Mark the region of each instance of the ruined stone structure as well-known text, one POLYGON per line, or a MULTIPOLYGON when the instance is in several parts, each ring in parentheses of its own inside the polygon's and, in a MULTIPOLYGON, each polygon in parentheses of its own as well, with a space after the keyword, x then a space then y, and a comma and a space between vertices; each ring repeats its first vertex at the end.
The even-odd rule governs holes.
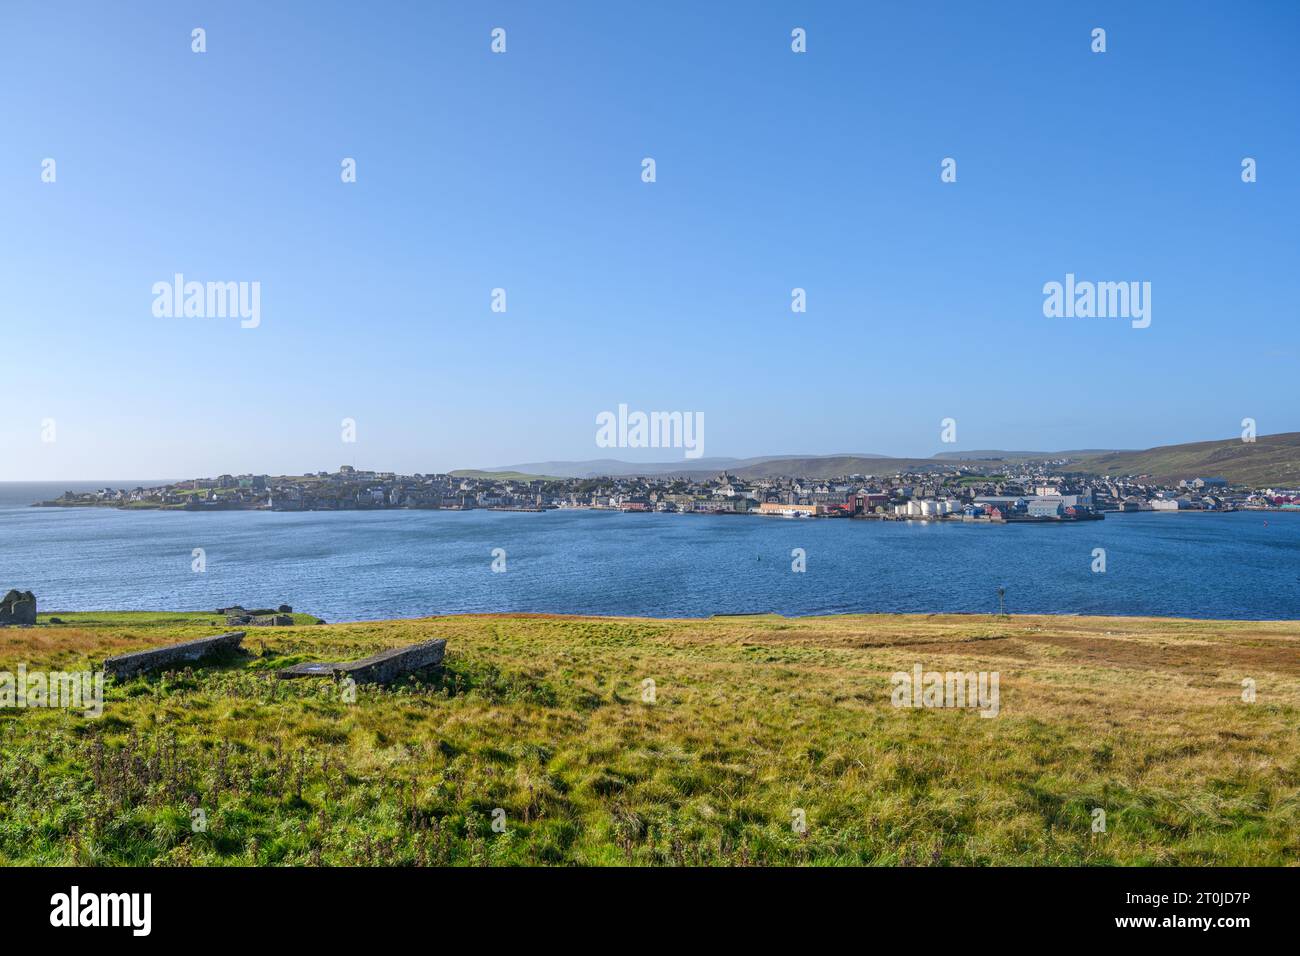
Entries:
POLYGON ((32 625, 36 624, 37 606, 37 601, 35 596, 31 591, 21 592, 15 589, 8 591, 0 602, 0 625, 32 625))
MULTIPOLYGON (((247 610, 239 606, 233 606, 228 608, 218 609, 218 612, 226 614, 226 622, 228 626, 289 626, 293 624, 292 614, 260 609, 256 610, 247 610)), ((281 609, 288 606, 281 604, 281 609)))
POLYGON ((250 626, 291 626, 293 623, 292 615, 286 614, 271 614, 269 615, 259 615, 250 617, 245 623, 250 626))

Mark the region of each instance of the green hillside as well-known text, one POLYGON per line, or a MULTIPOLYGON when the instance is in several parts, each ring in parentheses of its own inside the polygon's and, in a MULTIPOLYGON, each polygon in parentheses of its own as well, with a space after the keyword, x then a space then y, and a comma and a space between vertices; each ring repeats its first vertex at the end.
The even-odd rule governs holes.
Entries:
POLYGON ((1229 481, 1259 487, 1272 485, 1290 487, 1300 485, 1300 432, 1260 436, 1253 442, 1244 442, 1240 438, 1157 447, 1141 451, 1113 452, 1080 458, 1075 469, 1100 474, 1150 475, 1158 481, 1169 482, 1200 476, 1226 477, 1229 481))
MULTIPOLYGON (((679 471, 662 462, 640 466, 613 460, 594 462, 547 462, 552 471, 571 474, 648 475, 684 474, 696 478, 710 477, 724 468, 731 474, 746 479, 784 477, 831 478, 854 474, 884 476, 904 472, 929 472, 939 469, 969 468, 984 472, 996 471, 1005 465, 1037 460, 1069 461, 1066 470, 1099 475, 1147 475, 1165 484, 1186 478, 1215 476, 1255 487, 1300 487, 1300 432, 1260 436, 1250 444, 1238 438, 1155 447, 1143 450, 1102 450, 1092 449, 1038 452, 985 450, 940 453, 930 458, 851 454, 812 456, 780 456, 731 460, 711 459, 707 468, 694 461, 683 462, 679 471)), ((460 470, 450 473, 456 476, 558 480, 553 477, 517 471, 460 470)))

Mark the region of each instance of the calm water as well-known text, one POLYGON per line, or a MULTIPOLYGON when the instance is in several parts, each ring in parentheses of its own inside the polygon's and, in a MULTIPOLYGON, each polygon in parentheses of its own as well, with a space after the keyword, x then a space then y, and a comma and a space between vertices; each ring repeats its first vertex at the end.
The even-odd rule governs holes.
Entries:
POLYGON ((493 610, 663 616, 766 612, 794 615, 854 612, 996 611, 995 588, 1006 586, 1008 611, 1265 619, 1300 618, 1300 514, 1142 514, 1109 516, 1105 521, 1059 526, 1006 526, 569 512, 515 513, 417 511, 330 513, 231 512, 204 514, 25 508, 33 500, 55 496, 70 486, 0 484, 0 586, 35 590, 43 610, 130 609, 206 609, 238 602, 251 607, 285 603, 333 621, 493 610), (791 548, 807 551, 807 573, 791 573, 791 548), (507 572, 491 572, 492 548, 507 550, 507 572), (1091 573, 1092 550, 1107 551, 1107 573, 1091 573), (206 550, 207 572, 191 571, 193 548, 206 550))

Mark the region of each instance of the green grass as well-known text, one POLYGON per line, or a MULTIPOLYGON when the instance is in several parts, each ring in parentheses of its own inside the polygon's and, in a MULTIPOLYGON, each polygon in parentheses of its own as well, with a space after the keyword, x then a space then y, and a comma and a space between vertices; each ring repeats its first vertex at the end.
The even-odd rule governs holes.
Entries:
MULTIPOLYGON (((247 655, 212 666, 109 685, 104 715, 95 720, 62 710, 0 709, 0 862, 13 864, 258 865, 756 864, 993 865, 1293 864, 1300 860, 1300 624, 1058 617, 877 616, 789 619, 772 616, 683 620, 472 616, 248 630, 247 655), (353 704, 328 680, 278 681, 272 673, 291 662, 347 659, 438 636, 449 640, 442 669, 392 688, 359 687, 353 704), (915 663, 929 670, 997 670, 1001 675, 1001 714, 988 720, 969 710, 910 710, 891 707, 889 675, 915 663), (1241 701, 1242 677, 1257 681, 1257 702, 1241 701), (1107 833, 1092 833, 1091 812, 1106 809, 1107 833), (206 831, 193 831, 193 809, 206 814, 206 831), (645 679, 655 681, 655 702, 641 699, 645 679), (806 833, 791 827, 796 809, 806 815, 806 833), (490 826, 499 807, 506 832, 490 826)), ((0 630, 0 669, 88 667, 108 655, 226 630, 204 613, 55 612, 67 626, 0 630)))
POLYGON ((1156 447, 1141 451, 1115 452, 1083 457, 1069 469, 1102 474, 1150 474, 1158 480, 1170 483, 1195 477, 1223 477, 1232 482, 1259 488, 1270 486, 1293 487, 1300 483, 1300 433, 1283 433, 1271 435, 1259 435, 1254 442, 1244 442, 1239 436, 1223 440, 1156 447))

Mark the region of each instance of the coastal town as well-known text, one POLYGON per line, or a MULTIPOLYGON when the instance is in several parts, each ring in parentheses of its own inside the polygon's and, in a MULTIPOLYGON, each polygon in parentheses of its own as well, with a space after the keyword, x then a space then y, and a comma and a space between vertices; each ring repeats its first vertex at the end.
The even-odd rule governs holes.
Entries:
POLYGON ((723 514, 777 517, 986 522, 1052 522, 1098 520, 1110 512, 1219 512, 1243 510, 1300 510, 1300 489, 1238 487, 1216 476, 1192 476, 1169 486, 1141 476, 1098 476, 1062 472, 1058 463, 1048 461, 978 469, 937 464, 930 470, 882 475, 856 474, 827 479, 792 477, 741 478, 725 472, 708 477, 676 475, 558 478, 518 474, 468 473, 402 475, 340 466, 336 471, 277 477, 248 474, 192 479, 156 487, 72 492, 37 505, 47 507, 106 507, 194 511, 263 510, 284 512, 395 509, 533 511, 593 509, 633 513, 723 514))

